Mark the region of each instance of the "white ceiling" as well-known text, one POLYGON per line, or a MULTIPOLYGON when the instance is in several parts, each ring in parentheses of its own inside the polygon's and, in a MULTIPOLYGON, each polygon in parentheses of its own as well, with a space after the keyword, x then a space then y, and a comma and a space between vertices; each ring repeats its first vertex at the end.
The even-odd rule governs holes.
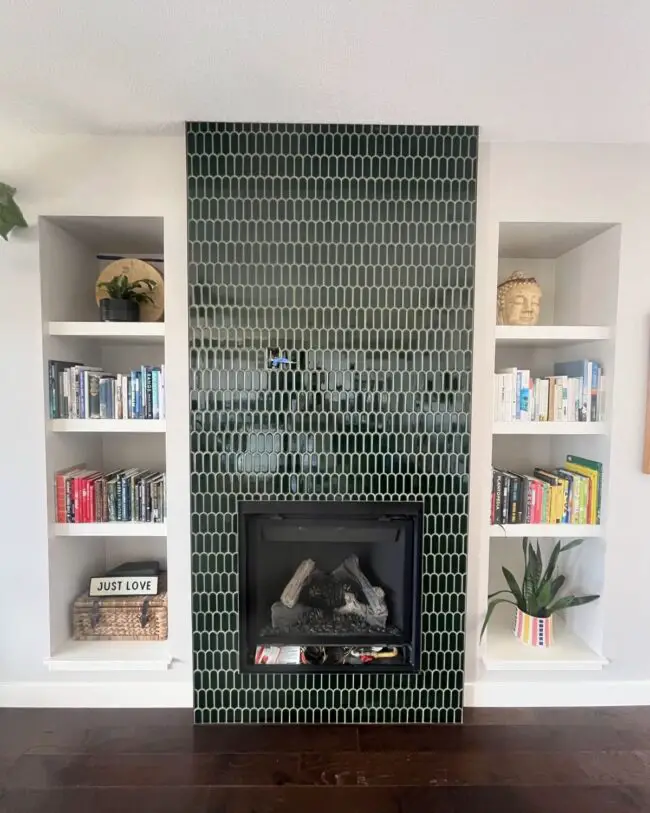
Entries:
POLYGON ((488 140, 619 142, 650 142, 650 2, 643 0, 311 0, 0 0, 0 128, 46 132, 123 133, 181 132, 184 120, 296 121, 478 124, 488 140))

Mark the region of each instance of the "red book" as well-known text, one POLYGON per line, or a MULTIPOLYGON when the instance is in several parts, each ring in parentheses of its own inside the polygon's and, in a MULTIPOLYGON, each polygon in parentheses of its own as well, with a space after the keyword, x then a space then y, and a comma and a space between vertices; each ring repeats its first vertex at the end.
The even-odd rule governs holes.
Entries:
POLYGON ((89 482, 89 506, 90 510, 89 515, 89 522, 96 522, 95 501, 95 479, 91 479, 89 482))
POLYGON ((82 521, 81 518, 80 495, 81 495, 80 478, 79 476, 74 476, 72 483, 72 514, 74 523, 78 523, 82 521))
POLYGON ((66 498, 66 491, 67 481, 79 470, 79 466, 73 466, 62 470, 55 473, 55 521, 58 523, 64 523, 67 521, 66 498))

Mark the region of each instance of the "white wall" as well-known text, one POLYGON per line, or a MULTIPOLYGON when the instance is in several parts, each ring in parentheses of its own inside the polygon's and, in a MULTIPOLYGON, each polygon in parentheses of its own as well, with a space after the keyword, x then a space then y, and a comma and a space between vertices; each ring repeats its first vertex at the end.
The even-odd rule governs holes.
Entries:
MULTIPOLYGON (((467 671, 472 683, 479 675, 477 632, 487 581, 487 553, 481 533, 489 503, 491 423, 492 375, 494 355, 494 294, 497 277, 498 221, 590 221, 622 223, 620 289, 615 350, 617 375, 627 382, 613 396, 610 508, 607 540, 604 648, 613 665, 588 680, 650 680, 650 650, 645 645, 650 616, 646 585, 650 564, 650 548, 643 508, 650 498, 650 480, 640 469, 650 323, 650 275, 647 270, 650 253, 650 199, 650 147, 482 144, 479 176, 472 482, 470 524, 467 671)), ((180 138, 30 137, 4 142, 0 158, 0 179, 19 187, 19 200, 31 225, 39 215, 151 215, 165 218, 166 318, 166 361, 169 379, 167 467, 174 508, 170 505, 168 549, 170 584, 170 634, 179 663, 169 676, 182 687, 183 702, 191 704, 191 641, 187 345, 186 238, 184 140, 180 138)), ((0 380, 5 390, 0 406, 0 705, 20 696, 19 687, 28 685, 33 701, 52 702, 44 688, 69 677, 47 672, 42 661, 48 650, 46 493, 40 334, 41 324, 37 234, 33 227, 0 245, 0 380)), ((71 702, 106 703, 106 697, 83 675, 86 685, 60 693, 71 702)), ((156 701, 161 695, 144 696, 155 677, 143 674, 140 694, 132 677, 128 685, 136 694, 124 692, 114 702, 156 701)))
POLYGON ((0 178, 19 188, 19 199, 30 228, 15 233, 9 243, 0 245, 0 277, 5 294, 0 298, 0 379, 4 387, 0 405, 0 704, 58 702, 51 685, 59 684, 60 696, 72 704, 83 703, 85 693, 90 704, 191 704, 191 615, 190 592, 188 381, 185 148, 183 138, 23 137, 5 140, 0 158, 0 178), (170 603, 169 631, 170 649, 177 660, 169 673, 74 675, 47 672, 42 659, 49 654, 47 524, 46 500, 49 487, 45 475, 44 388, 41 361, 41 311, 37 224, 39 215, 151 216, 164 217, 166 306, 167 434, 166 442, 169 500, 167 553, 170 603), (101 687, 102 682, 127 680, 112 694, 101 687), (81 681, 88 689, 75 687, 81 681))

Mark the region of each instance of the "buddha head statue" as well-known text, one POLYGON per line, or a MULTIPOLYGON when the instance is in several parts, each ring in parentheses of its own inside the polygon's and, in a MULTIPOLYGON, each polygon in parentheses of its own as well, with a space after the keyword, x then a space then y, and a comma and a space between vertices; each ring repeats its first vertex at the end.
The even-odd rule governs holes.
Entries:
POLYGON ((534 277, 525 277, 521 271, 515 271, 503 282, 497 286, 497 325, 536 325, 538 321, 542 294, 541 288, 537 281, 534 277))

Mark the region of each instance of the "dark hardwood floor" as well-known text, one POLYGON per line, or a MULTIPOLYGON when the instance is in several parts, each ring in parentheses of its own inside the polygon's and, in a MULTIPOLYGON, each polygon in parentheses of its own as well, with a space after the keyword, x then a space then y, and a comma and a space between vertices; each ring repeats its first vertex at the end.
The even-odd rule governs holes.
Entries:
POLYGON ((650 810, 650 709, 467 710, 464 726, 278 727, 194 727, 190 710, 30 710, 0 709, 0 812, 5 813, 267 813, 290 810, 299 813, 461 813, 623 813, 650 810))

